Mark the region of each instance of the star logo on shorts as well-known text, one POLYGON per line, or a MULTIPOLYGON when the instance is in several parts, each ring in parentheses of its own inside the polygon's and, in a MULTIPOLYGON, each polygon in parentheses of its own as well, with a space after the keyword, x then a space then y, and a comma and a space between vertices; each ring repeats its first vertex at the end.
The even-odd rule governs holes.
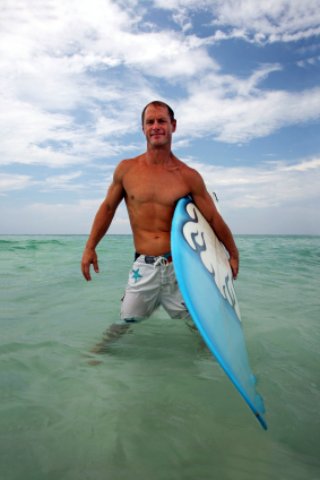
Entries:
POLYGON ((139 272, 139 268, 137 269, 133 269, 132 272, 132 277, 135 281, 136 283, 141 277, 142 279, 142 275, 139 272))

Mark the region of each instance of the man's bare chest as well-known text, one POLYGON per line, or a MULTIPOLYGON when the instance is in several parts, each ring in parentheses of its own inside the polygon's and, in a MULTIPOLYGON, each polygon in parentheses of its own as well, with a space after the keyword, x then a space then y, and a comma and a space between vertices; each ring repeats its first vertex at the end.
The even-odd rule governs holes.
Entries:
POLYGON ((181 197, 189 193, 189 188, 178 170, 168 170, 160 168, 152 168, 148 169, 137 169, 126 176, 123 183, 127 198, 130 203, 140 204, 147 203, 153 203, 171 206, 181 197))

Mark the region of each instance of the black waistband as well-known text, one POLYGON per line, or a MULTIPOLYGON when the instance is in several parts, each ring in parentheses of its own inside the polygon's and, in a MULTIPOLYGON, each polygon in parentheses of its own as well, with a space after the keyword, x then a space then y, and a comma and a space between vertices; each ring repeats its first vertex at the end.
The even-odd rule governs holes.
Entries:
MULTIPOLYGON (((170 252, 157 256, 151 256, 145 255, 144 257, 145 263, 152 264, 154 264, 157 258, 158 259, 160 257, 166 258, 169 263, 173 261, 172 260, 171 252, 170 252)), ((135 259, 136 261, 138 257, 142 255, 138 252, 135 252, 135 259)))

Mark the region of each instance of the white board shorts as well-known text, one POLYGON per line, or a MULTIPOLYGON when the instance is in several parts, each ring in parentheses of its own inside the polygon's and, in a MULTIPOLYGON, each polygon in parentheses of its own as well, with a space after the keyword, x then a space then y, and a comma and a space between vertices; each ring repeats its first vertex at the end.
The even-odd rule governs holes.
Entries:
POLYGON ((140 255, 133 264, 132 268, 129 274, 128 282, 122 302, 121 308, 120 323, 131 323, 140 321, 150 316, 160 305, 164 308, 171 318, 191 319, 184 302, 178 286, 172 262, 163 257, 148 257, 144 255, 140 255), (154 259, 154 263, 146 263, 146 260, 154 259))

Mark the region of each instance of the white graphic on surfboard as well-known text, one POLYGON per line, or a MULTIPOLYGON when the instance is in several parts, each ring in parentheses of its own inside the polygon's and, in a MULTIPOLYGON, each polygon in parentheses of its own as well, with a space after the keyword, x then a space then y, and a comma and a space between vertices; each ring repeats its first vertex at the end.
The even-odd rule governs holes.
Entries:
POLYGON ((198 253, 204 266, 213 277, 216 284, 223 297, 227 300, 238 316, 241 321, 239 306, 236 297, 233 284, 231 268, 228 259, 227 254, 222 244, 218 239, 213 231, 208 225, 200 211, 192 202, 186 205, 186 211, 191 219, 183 225, 183 235, 190 247, 198 253))

